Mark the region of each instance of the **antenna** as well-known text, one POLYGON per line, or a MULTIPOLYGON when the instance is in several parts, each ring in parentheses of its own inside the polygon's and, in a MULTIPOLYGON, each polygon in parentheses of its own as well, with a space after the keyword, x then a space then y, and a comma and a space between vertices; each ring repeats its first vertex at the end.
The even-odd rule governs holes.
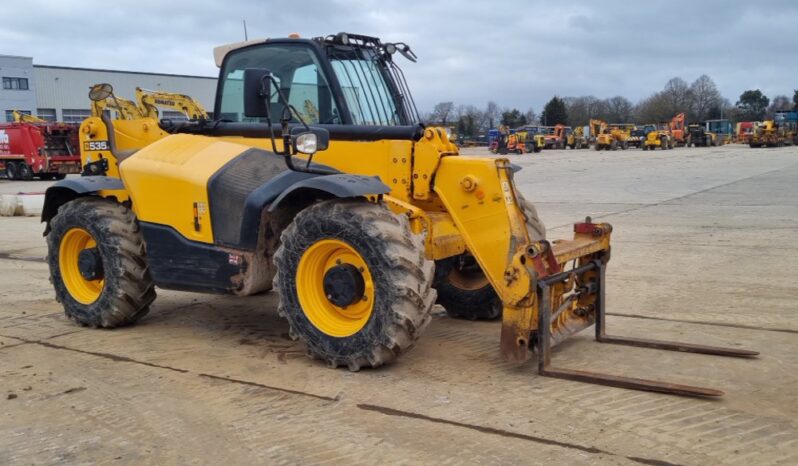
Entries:
POLYGON ((242 20, 243 24, 243 25, 245 40, 246 42, 248 39, 247 28, 246 24, 246 20, 242 20))

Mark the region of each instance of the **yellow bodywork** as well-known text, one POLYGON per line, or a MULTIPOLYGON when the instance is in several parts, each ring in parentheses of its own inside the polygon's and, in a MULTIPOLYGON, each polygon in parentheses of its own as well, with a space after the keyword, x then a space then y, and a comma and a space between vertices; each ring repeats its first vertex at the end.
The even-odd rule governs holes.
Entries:
MULTIPOLYGON (((391 190, 381 199, 394 213, 408 216, 413 233, 425 234, 425 256, 435 260, 455 256, 467 251, 473 255, 503 303, 502 351, 510 359, 525 360, 538 313, 535 279, 540 273, 558 273, 565 263, 544 265, 540 258, 553 252, 530 238, 512 179, 512 172, 508 159, 461 156, 442 128, 426 128, 420 140, 331 141, 328 149, 315 155, 313 160, 346 173, 378 176, 391 190)), ((252 147, 272 150, 269 138, 215 137, 184 134, 166 134, 152 118, 113 121, 113 137, 109 138, 106 125, 100 118, 92 117, 83 122, 80 140, 84 149, 92 142, 114 140, 115 153, 123 155, 121 162, 108 150, 85 150, 83 154, 84 162, 108 158, 108 176, 120 176, 126 190, 99 193, 130 201, 133 210, 140 221, 171 226, 189 240, 210 244, 214 242, 207 189, 208 179, 228 162, 252 147)), ((607 234, 602 240, 562 243, 583 254, 606 250, 610 238, 607 234)), ((359 325, 341 326, 329 314, 317 318, 328 321, 330 331, 347 333, 359 325)), ((565 333, 555 321, 552 325, 552 334, 565 333)), ((559 320, 573 320, 566 311, 559 320)), ((278 138, 277 149, 282 151, 282 141, 278 138)))
POLYGON ((181 235, 193 241, 214 243, 207 190, 208 179, 229 161, 249 149, 248 146, 204 136, 177 134, 160 140, 140 150, 123 162, 122 179, 132 201, 132 209, 139 220, 174 227, 181 235))
POLYGON ((646 139, 643 143, 644 148, 654 148, 658 147, 667 148, 671 143, 672 138, 669 132, 664 130, 658 130, 656 131, 651 131, 646 135, 646 139), (663 146, 663 141, 667 141, 667 146, 663 146))

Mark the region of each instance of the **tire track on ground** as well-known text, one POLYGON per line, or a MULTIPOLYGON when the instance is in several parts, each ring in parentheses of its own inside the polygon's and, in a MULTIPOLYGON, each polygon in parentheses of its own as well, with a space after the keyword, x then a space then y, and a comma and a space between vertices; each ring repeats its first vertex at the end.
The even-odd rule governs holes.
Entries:
MULTIPOLYGON (((242 387, 243 390, 267 390, 282 403, 271 403, 267 409, 272 411, 295 411, 294 402, 289 400, 298 397, 308 400, 315 400, 319 409, 326 410, 341 403, 338 397, 331 397, 234 378, 203 373, 195 373, 186 369, 148 362, 110 353, 81 350, 41 340, 22 340, 25 344, 35 345, 51 350, 72 352, 113 362, 133 364, 150 369, 163 370, 178 376, 192 376, 242 387)), ((604 455, 626 459, 640 464, 661 465, 665 466, 675 464, 661 460, 623 455, 604 449, 567 442, 486 426, 480 424, 455 421, 404 411, 386 406, 362 403, 355 405, 358 409, 396 417, 402 417, 469 429, 480 434, 495 435, 510 439, 529 441, 539 444, 572 450, 592 455, 604 455)), ((315 439, 313 449, 296 449, 296 442, 306 438, 306 429, 282 429, 286 438, 272 438, 273 443, 285 445, 288 463, 317 455, 321 458, 329 453, 331 445, 341 440, 335 435, 327 439, 315 439)), ((121 425, 117 415, 110 412, 95 412, 99 408, 94 408, 95 416, 108 420, 106 431, 125 431, 136 437, 145 437, 149 435, 141 429, 135 419, 129 418, 121 425)), ((300 414, 292 415, 314 420, 317 427, 322 428, 329 423, 328 431, 333 432, 344 422, 346 415, 324 416, 317 412, 303 410, 300 414)), ((336 458, 326 458, 333 461, 345 457, 351 460, 369 458, 368 451, 355 447, 351 452, 337 452, 336 458)), ((267 455, 270 461, 278 458, 267 455)), ((265 419, 274 419, 271 415, 265 419)), ((242 426, 240 430, 247 430, 242 426)), ((274 416, 281 415, 275 412, 274 416)))

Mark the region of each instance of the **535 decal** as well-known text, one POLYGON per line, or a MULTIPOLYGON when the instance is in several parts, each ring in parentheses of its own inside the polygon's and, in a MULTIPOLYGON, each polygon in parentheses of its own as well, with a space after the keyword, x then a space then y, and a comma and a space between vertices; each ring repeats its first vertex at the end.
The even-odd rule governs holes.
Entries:
POLYGON ((83 146, 84 151, 110 151, 110 143, 106 140, 99 140, 97 141, 88 141, 84 142, 84 148, 83 146))

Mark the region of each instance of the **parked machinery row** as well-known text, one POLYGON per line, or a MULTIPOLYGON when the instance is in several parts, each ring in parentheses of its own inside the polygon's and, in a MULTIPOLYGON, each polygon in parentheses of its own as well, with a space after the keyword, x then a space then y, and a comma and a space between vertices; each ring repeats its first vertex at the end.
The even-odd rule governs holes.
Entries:
POLYGON ((735 142, 731 120, 724 119, 708 120, 704 122, 688 124, 685 113, 680 113, 669 121, 648 124, 610 123, 597 119, 591 119, 588 126, 575 128, 559 124, 554 126, 528 125, 517 129, 501 128, 489 131, 487 138, 490 149, 493 153, 523 153, 538 152, 543 149, 586 149, 591 147, 596 150, 625 150, 629 148, 640 148, 644 150, 662 149, 667 150, 677 147, 705 147, 718 146, 735 142))

